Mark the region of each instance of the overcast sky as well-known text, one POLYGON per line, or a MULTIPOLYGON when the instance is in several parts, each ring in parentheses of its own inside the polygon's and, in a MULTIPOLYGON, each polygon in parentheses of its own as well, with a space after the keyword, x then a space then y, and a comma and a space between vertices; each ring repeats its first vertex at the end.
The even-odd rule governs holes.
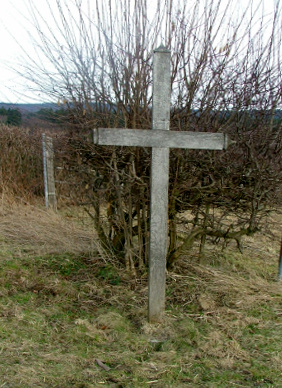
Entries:
MULTIPOLYGON (((24 89, 21 85, 25 82, 13 69, 17 64, 21 62, 21 54, 20 46, 24 48, 26 52, 32 54, 32 46, 28 32, 32 29, 27 20, 29 13, 27 0, 5 0, 5 5, 2 4, 0 19, 0 37, 1 41, 0 60, 0 102, 8 102, 12 103, 27 102, 33 102, 34 98, 43 103, 41 95, 33 96, 29 96, 27 88, 24 89)), ((43 15, 48 14, 46 7, 46 2, 38 0, 36 2, 43 15)), ((270 13, 276 0, 268 0, 265 4, 265 12, 270 13)), ((243 4, 250 0, 241 0, 242 5, 243 4)), ((253 0, 255 4, 262 0, 253 0)), ((147 2, 150 4, 155 0, 152 0, 147 2)), ((236 1, 240 4, 240 0, 236 1)))
POLYGON ((27 15, 27 8, 25 4, 25 0, 6 0, 2 7, 0 17, 0 37, 1 41, 0 60, 0 102, 10 102, 14 103, 21 102, 26 98, 18 96, 16 92, 19 90, 19 85, 22 81, 21 79, 12 68, 20 61, 20 50, 19 45, 25 45, 28 51, 29 49, 29 41, 25 27, 25 20, 23 15, 27 15))

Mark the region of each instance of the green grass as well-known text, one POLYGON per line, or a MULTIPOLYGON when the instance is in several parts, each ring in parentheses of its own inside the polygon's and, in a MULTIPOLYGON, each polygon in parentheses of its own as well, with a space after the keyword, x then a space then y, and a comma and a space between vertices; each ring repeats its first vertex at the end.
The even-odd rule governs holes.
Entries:
POLYGON ((242 255, 231 249, 206 256, 205 265, 200 265, 193 259, 184 258, 167 277, 166 315, 161 323, 152 325, 147 323, 147 283, 146 274, 138 279, 100 258, 98 254, 54 253, 36 254, 1 239, 0 265, 0 387, 12 388, 51 387, 65 388, 116 387, 276 387, 282 387, 282 286, 275 281, 276 257, 256 254, 249 249, 242 255))
MULTIPOLYGON (((101 386, 116 387, 180 387, 184 386, 219 387, 239 386, 244 387, 282 387, 281 344, 282 333, 281 316, 281 295, 275 287, 274 296, 264 295, 268 303, 256 302, 246 283, 244 289, 245 296, 252 299, 252 306, 246 310, 242 304, 237 310, 217 305, 214 312, 205 311, 195 300, 188 304, 179 303, 179 286, 182 290, 183 299, 207 290, 201 290, 202 281, 207 275, 202 266, 197 269, 203 273, 196 276, 194 267, 193 282, 180 277, 178 282, 168 279, 168 304, 167 313, 162 324, 150 325, 146 322, 146 296, 142 282, 133 291, 129 280, 123 277, 122 271, 104 265, 96 259, 63 254, 17 259, 13 262, 4 260, 1 267, 0 334, 1 341, 0 364, 0 382, 3 387, 95 387, 101 386), (96 363, 97 358, 111 369, 106 371, 96 363), (111 281, 119 278, 118 282, 111 281)), ((215 288, 212 277, 205 284, 215 300, 221 288, 215 288)))

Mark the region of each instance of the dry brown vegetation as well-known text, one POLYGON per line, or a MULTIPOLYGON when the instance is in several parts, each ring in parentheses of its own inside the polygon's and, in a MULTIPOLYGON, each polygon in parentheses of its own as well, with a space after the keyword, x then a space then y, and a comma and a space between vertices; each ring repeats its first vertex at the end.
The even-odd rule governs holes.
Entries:
POLYGON ((25 197, 29 197, 43 193, 42 168, 42 158, 41 135, 40 131, 32 131, 28 129, 8 126, 2 124, 0 128, 1 160, 0 171, 1 183, 0 190, 2 193, 7 191, 14 195, 25 197))
POLYGON ((146 273, 135 278, 99 252, 95 236, 87 219, 83 219, 80 211, 74 208, 65 210, 60 215, 46 210, 39 205, 16 201, 3 195, 0 209, 1 213, 0 232, 1 239, 0 302, 0 321, 1 351, 0 382, 2 387, 139 387, 143 386, 160 387, 200 386, 205 387, 281 387, 282 375, 281 361, 282 309, 282 293, 281 284, 277 282, 277 265, 280 243, 281 218, 275 214, 267 221, 274 226, 272 235, 260 234, 255 237, 245 238, 243 255, 229 245, 224 251, 207 250, 203 265, 198 265, 197 250, 193 250, 189 256, 183 256, 174 269, 167 274, 167 297, 166 314, 162 323, 153 325, 147 323, 147 282, 146 273))

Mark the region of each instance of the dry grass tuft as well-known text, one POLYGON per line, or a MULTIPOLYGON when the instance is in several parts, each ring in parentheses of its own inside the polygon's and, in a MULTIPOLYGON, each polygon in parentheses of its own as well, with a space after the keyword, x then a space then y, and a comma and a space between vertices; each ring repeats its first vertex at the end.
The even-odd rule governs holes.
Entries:
POLYGON ((21 204, 11 201, 7 205, 6 201, 0 208, 0 214, 1 218, 0 227, 0 236, 8 243, 10 247, 13 246, 15 250, 23 250, 38 255, 69 252, 74 254, 84 252, 84 253, 97 251, 98 242, 97 242, 94 231, 84 229, 71 220, 67 220, 58 214, 40 207, 32 205, 28 203, 21 204))

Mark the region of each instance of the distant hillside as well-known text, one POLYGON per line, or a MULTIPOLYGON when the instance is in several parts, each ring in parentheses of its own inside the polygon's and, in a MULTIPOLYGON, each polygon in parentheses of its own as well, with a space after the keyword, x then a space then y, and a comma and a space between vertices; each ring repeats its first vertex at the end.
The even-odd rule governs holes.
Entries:
POLYGON ((56 110, 60 107, 55 103, 40 103, 36 104, 24 103, 15 104, 7 103, 1 103, 0 101, 0 108, 11 109, 16 109, 20 111, 22 113, 35 113, 41 110, 42 109, 49 109, 56 110))
MULTIPOLYGON (((65 119, 66 110, 66 106, 64 107, 60 106, 56 103, 20 103, 16 104, 8 103, 0 103, 0 109, 19 111, 21 115, 21 125, 32 128, 33 127, 44 127, 50 125, 50 122, 53 126, 56 125, 62 125, 62 119, 65 119)), ((242 109, 241 114, 248 114, 250 119, 256 116, 256 114, 261 112, 255 110, 251 110, 243 111, 242 109)), ((281 122, 282 120, 282 109, 276 109, 274 116, 274 120, 281 122)), ((221 119, 228 119, 232 113, 232 110, 226 111, 222 110, 220 113, 221 119)), ((267 119, 271 119, 273 111, 267 110, 262 112, 266 116, 263 116, 267 119)), ((115 112, 115 106, 106 105, 109 110, 115 112)), ((202 113, 198 110, 194 110, 192 114, 198 116, 202 113)), ((0 117, 0 121, 3 122, 7 117, 0 117)), ((211 115, 219 113, 215 111, 210 113, 211 115)), ((95 112, 95 104, 93 104, 93 109, 95 112)))
MULTIPOLYGON (((63 108, 56 103, 39 103, 35 104, 29 103, 18 103, 14 104, 10 103, 6 103, 0 102, 0 108, 11 109, 18 109, 21 113, 25 114, 30 113, 36 113, 41 110, 46 109, 52 110, 55 111, 62 109, 63 108)), ((282 109, 276 109, 274 118, 278 119, 282 119, 282 109)), ((192 112, 196 113, 194 114, 199 114, 199 111, 196 110, 192 112)), ((252 110, 248 112, 251 113, 257 112, 256 110, 252 110)), ((270 114, 271 112, 272 111, 267 111, 265 112, 270 114)), ((222 111, 222 113, 226 113, 226 111, 222 111)))
POLYGON ((49 128, 51 123, 53 127, 57 125, 57 120, 54 120, 54 118, 62 108, 55 103, 37 103, 39 104, 23 103, 16 104, 8 103, 0 103, 0 122, 7 124, 17 125, 25 127, 34 128, 49 128), (20 120, 15 121, 14 117, 17 113, 20 117, 20 120), (8 116, 13 114, 12 119, 8 116))

